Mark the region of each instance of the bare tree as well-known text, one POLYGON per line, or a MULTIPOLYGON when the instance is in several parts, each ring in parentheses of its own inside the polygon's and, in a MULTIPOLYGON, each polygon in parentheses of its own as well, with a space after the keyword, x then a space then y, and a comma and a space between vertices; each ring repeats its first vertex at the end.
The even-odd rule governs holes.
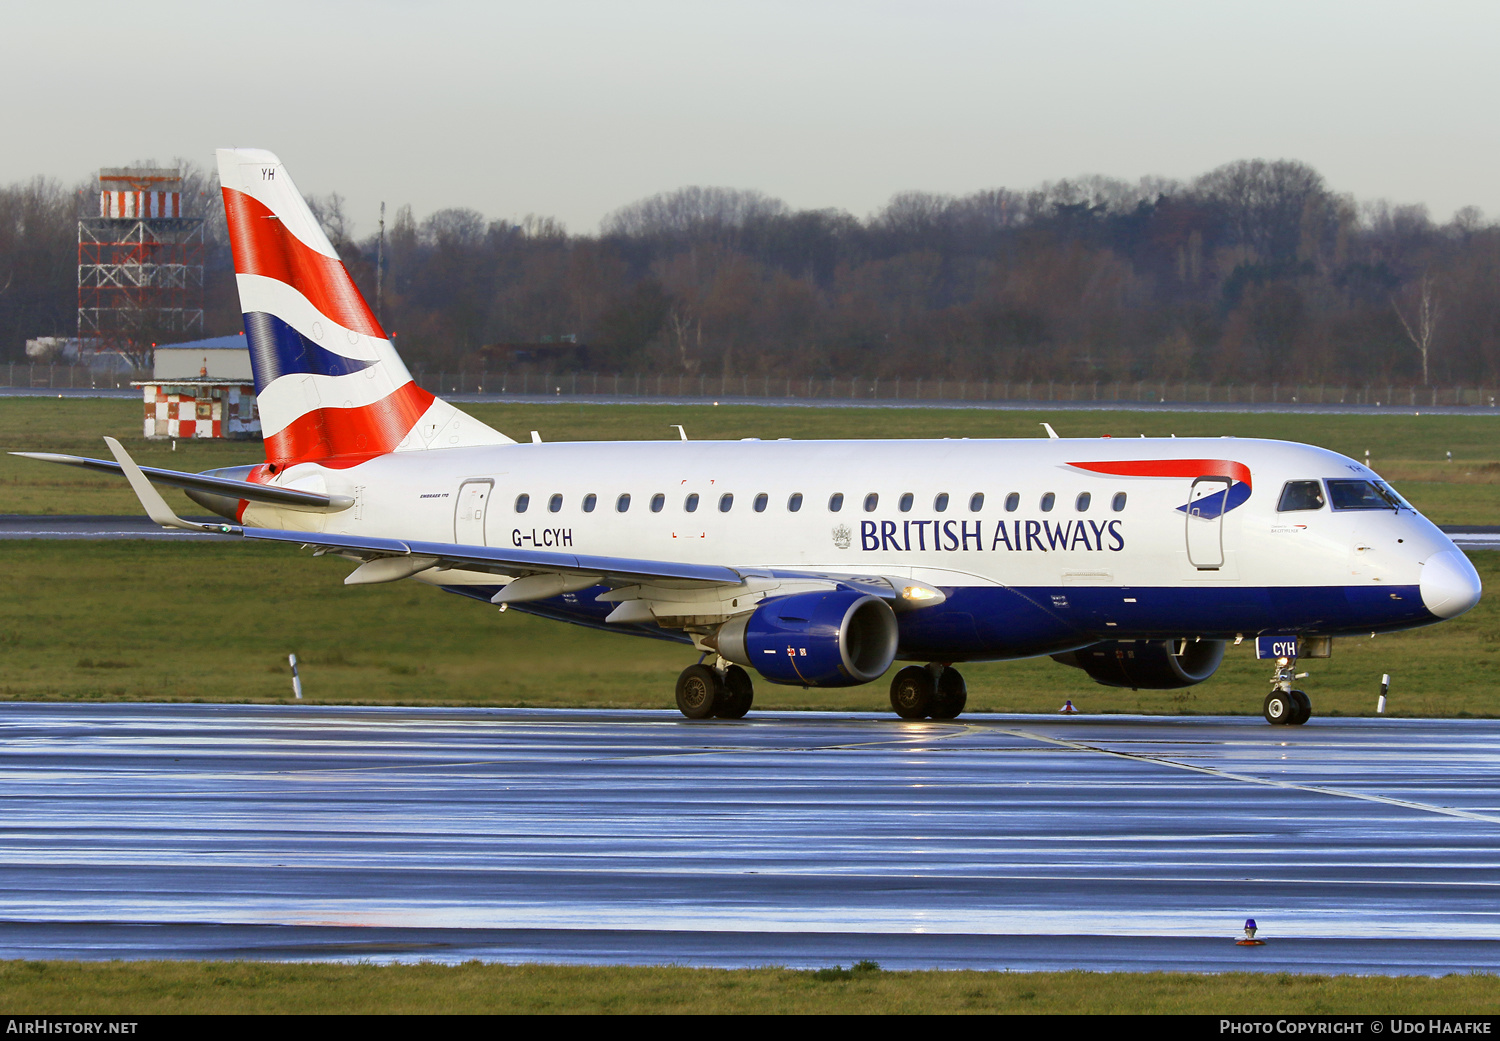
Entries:
POLYGON ((1319 174, 1312 168, 1300 162, 1284 160, 1269 161, 1258 159, 1230 162, 1198 178, 1192 185, 1196 194, 1218 210, 1236 243, 1253 251, 1260 262, 1295 260, 1308 237, 1309 224, 1323 224, 1332 213, 1332 198, 1319 174))
POLYGON ((352 240, 353 232, 353 224, 345 212, 345 200, 341 194, 335 192, 324 196, 308 196, 304 198, 312 213, 336 250, 343 251, 344 246, 352 240))
POLYGON ((1441 307, 1435 296, 1435 280, 1430 271, 1424 273, 1416 284, 1417 296, 1413 323, 1402 310, 1395 296, 1391 298, 1392 305, 1407 334, 1421 355, 1423 385, 1430 385, 1429 370, 1429 359, 1432 340, 1441 315, 1441 307))
POLYGON ((687 306, 679 301, 673 303, 667 314, 666 319, 670 341, 675 348, 682 371, 688 374, 696 374, 701 364, 702 338, 702 320, 687 306))
POLYGON ((606 216, 601 225, 604 234, 637 237, 654 236, 671 237, 741 228, 751 218, 788 215, 791 211, 784 202, 758 191, 716 187, 690 186, 656 195, 625 206, 606 216))

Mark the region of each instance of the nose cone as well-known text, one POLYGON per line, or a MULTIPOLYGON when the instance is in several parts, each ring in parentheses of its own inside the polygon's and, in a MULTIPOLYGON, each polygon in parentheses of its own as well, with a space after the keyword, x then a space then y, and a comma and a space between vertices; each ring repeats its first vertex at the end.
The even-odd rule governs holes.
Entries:
POLYGON ((1425 608, 1436 617, 1446 619, 1466 612, 1478 602, 1482 589, 1480 579, 1475 569, 1463 553, 1454 549, 1435 553, 1423 563, 1420 581, 1420 592, 1425 608))

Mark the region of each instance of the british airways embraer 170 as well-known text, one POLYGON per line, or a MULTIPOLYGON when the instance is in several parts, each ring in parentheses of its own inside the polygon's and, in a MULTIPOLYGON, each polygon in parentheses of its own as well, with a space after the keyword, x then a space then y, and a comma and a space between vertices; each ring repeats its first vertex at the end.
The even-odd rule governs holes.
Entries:
POLYGON ((1155 689, 1192 686, 1215 672, 1229 642, 1255 637, 1259 655, 1276 661, 1264 714, 1271 724, 1305 723, 1311 704, 1292 684, 1295 655, 1326 657, 1333 637, 1409 629, 1467 612, 1481 595, 1478 573, 1449 539, 1358 461, 1293 442, 1233 439, 1068 439, 1004 440, 517 443, 416 385, 277 157, 263 150, 219 150, 218 163, 265 441, 265 463, 194 474, 138 467, 116 440, 107 439, 116 462, 41 454, 36 457, 125 474, 151 517, 163 525, 304 545, 357 562, 348 585, 412 579, 485 602, 596 628, 681 641, 703 655, 678 678, 677 705, 688 718, 742 717, 752 705, 751 669, 771 683, 830 688, 874 682, 899 658, 889 695, 902 718, 956 718, 967 696, 956 662, 1050 655, 1108 686, 1155 689), (201 526, 176 517, 152 484, 174 486, 231 523, 201 526))

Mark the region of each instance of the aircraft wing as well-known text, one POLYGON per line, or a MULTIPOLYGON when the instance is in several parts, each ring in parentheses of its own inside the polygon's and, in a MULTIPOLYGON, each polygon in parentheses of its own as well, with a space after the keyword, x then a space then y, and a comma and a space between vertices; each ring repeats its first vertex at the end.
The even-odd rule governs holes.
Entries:
POLYGON ((602 584, 619 584, 659 581, 716 584, 739 584, 745 576, 740 572, 724 566, 444 543, 344 535, 333 535, 259 528, 236 528, 232 531, 250 539, 298 544, 367 558, 372 562, 394 558, 411 560, 411 570, 404 570, 397 562, 393 568, 381 569, 396 578, 432 567, 477 569, 510 576, 544 573, 599 577, 602 584))
MULTIPOLYGON (((339 512, 353 505, 353 498, 341 495, 329 495, 295 489, 151 467, 138 467, 142 474, 152 483, 194 490, 306 512, 339 512)), ((11 452, 12 455, 123 476, 126 472, 121 463, 98 459, 53 453, 27 452, 11 452)))

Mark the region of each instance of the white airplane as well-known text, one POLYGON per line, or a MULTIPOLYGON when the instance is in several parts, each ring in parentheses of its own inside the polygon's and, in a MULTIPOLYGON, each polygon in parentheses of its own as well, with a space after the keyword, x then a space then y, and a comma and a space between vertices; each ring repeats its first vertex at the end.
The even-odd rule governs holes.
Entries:
POLYGON ((164 525, 303 545, 356 562, 347 585, 412 579, 492 604, 600 629, 680 641, 702 655, 678 677, 676 703, 688 718, 742 717, 752 704, 751 669, 771 683, 833 688, 873 682, 901 659, 890 688, 891 706, 904 719, 957 717, 967 692, 955 662, 1050 656, 1108 686, 1168 690, 1206 681, 1221 663, 1227 642, 1251 638, 1275 671, 1262 711, 1271 724, 1303 724, 1312 713, 1308 696, 1292 687, 1296 656, 1327 657, 1334 638, 1408 629, 1462 614, 1480 599, 1477 572, 1450 540, 1358 461, 1295 442, 1233 439, 1062 439, 991 440, 644 442, 518 443, 416 386, 277 157, 263 150, 219 150, 218 162, 265 440, 266 463, 193 474, 138 467, 116 440, 107 439, 115 461, 17 453, 126 475, 151 518, 164 525), (229 523, 203 526, 177 518, 152 483, 178 487, 229 523))

